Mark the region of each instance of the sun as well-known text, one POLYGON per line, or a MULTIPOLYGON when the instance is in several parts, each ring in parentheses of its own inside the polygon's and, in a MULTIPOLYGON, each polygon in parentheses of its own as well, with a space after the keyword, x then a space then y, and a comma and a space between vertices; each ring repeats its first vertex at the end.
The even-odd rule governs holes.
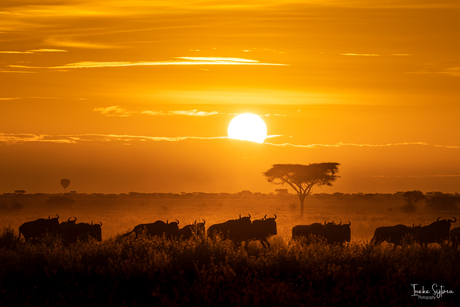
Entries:
POLYGON ((267 128, 265 122, 259 116, 252 114, 248 113, 244 113, 236 116, 237 117, 233 118, 228 127, 228 137, 231 139, 236 139, 250 141, 259 143, 263 143, 267 135, 267 128))

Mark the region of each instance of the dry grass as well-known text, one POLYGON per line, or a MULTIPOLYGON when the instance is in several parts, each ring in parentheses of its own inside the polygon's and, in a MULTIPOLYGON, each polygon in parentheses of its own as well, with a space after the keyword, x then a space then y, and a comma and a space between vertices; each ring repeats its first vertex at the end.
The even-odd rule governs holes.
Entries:
MULTIPOLYGON (((23 195, 24 208, 19 211, 9 211, 1 215, 0 221, 5 227, 0 237, 0 306, 46 305, 111 306, 265 306, 269 305, 292 306, 357 305, 361 306, 392 305, 401 306, 419 304, 423 301, 413 297, 412 283, 429 288, 435 283, 455 292, 460 286, 460 253, 453 253, 449 247, 409 245, 395 250, 388 243, 375 247, 368 244, 375 228, 386 225, 419 223, 428 224, 441 215, 420 209, 413 215, 403 214, 399 209, 404 203, 398 196, 312 197, 307 204, 307 216, 302 219, 292 212, 290 206, 296 199, 292 196, 282 198, 268 195, 232 196, 171 196, 167 198, 139 195, 100 196, 76 195, 73 208, 48 208, 45 198, 35 197, 23 195), (230 243, 205 238, 184 242, 172 242, 159 238, 153 240, 143 237, 138 240, 116 237, 140 223, 179 219, 183 225, 202 219, 209 225, 238 217, 239 214, 260 218, 267 214, 277 214, 278 235, 270 239, 273 247, 267 251, 257 243, 251 244, 248 253, 242 249, 235 250, 230 243), (75 216, 82 222, 103 222, 103 242, 80 242, 65 248, 58 238, 50 236, 38 244, 26 244, 17 240, 17 229, 22 222, 59 213, 61 220, 75 216), (325 221, 352 222, 352 242, 343 246, 329 246, 318 243, 309 245, 289 241, 293 225, 325 221)), ((435 305, 458 306, 460 302, 458 292, 425 303, 435 305)))

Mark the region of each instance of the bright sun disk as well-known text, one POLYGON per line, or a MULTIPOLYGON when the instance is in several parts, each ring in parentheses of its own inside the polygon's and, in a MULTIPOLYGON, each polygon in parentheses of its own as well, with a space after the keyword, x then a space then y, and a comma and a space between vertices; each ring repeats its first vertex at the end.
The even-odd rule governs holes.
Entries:
POLYGON ((258 116, 253 114, 245 113, 246 114, 241 114, 232 119, 228 127, 228 135, 230 139, 236 139, 250 141, 259 143, 263 143, 267 135, 267 128, 265 122, 258 116))

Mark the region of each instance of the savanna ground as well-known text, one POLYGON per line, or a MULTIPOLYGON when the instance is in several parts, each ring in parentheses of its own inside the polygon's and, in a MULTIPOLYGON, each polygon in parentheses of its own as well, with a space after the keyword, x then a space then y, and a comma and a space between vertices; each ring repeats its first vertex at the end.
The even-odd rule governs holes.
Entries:
POLYGON ((460 252, 454 253, 449 246, 432 245, 427 247, 414 244, 394 249, 391 245, 371 246, 369 242, 376 227, 400 224, 428 224, 439 218, 460 217, 458 212, 432 212, 421 202, 414 213, 408 214, 400 209, 406 204, 401 194, 344 195, 314 195, 306 199, 305 217, 300 219, 298 200, 295 195, 276 195, 243 192, 235 194, 140 194, 136 193, 115 195, 90 194, 65 194, 76 202, 70 205, 46 204, 51 195, 0 195, 0 224, 4 232, 0 237, 0 306, 74 305, 79 306, 133 306, 137 305, 152 306, 160 305, 173 306, 296 306, 339 305, 384 306, 429 305, 460 306, 460 252), (160 238, 153 240, 144 237, 136 240, 130 237, 120 239, 118 235, 131 230, 137 224, 178 219, 181 226, 204 219, 207 227, 240 216, 249 214, 255 219, 276 214, 278 235, 270 239, 272 246, 267 252, 256 242, 252 243, 247 252, 243 249, 235 250, 231 244, 217 240, 199 239, 186 242, 169 242, 160 238), (18 227, 24 222, 58 214, 61 222, 75 216, 78 222, 102 222, 103 242, 76 243, 65 248, 57 238, 49 237, 39 244, 25 244, 16 240, 18 227), (308 245, 290 242, 291 230, 294 225, 333 220, 345 223, 351 221, 352 242, 343 246, 328 246, 319 242, 308 245), (422 294, 426 300, 413 295, 415 290, 430 290, 430 294, 422 294), (450 292, 435 295, 431 288, 442 287, 450 292))

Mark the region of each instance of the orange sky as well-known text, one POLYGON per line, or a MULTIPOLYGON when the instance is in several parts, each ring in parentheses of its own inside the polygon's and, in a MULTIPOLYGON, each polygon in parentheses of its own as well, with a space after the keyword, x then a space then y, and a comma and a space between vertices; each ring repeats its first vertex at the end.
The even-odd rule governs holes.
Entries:
POLYGON ((121 1, 47 0, 43 1, 1 0, 0 9, 0 194, 22 189, 28 192, 61 192, 60 179, 68 178, 72 181, 68 189, 86 193, 159 192, 237 192, 243 190, 269 192, 280 187, 271 185, 260 174, 276 163, 340 162, 340 178, 333 187, 315 188, 313 192, 392 192, 408 190, 460 192, 460 124, 460 43, 458 39, 460 4, 454 1, 405 0, 393 1, 193 1, 121 1), (262 145, 227 139, 227 126, 235 115, 246 112, 260 115, 266 123, 270 137, 262 145))

